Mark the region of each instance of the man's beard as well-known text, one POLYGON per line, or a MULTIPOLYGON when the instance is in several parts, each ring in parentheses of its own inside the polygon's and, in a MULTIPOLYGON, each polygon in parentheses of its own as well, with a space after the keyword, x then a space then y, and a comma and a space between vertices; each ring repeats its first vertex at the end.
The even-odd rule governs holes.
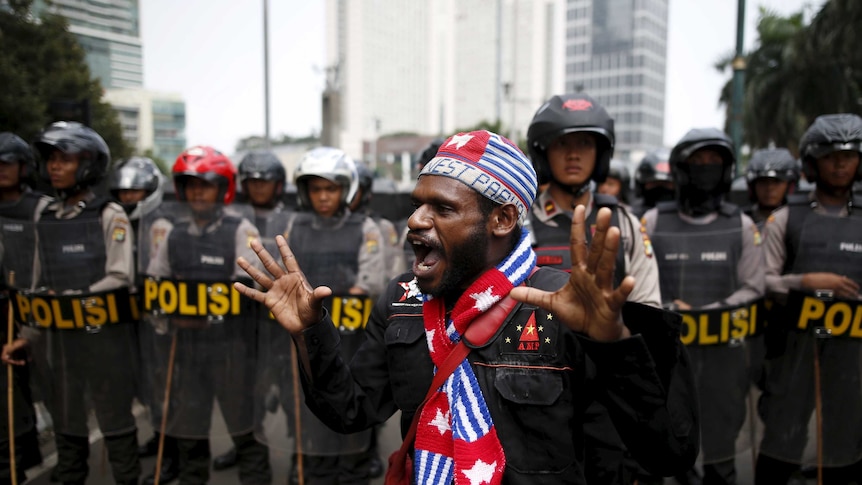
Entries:
POLYGON ((438 287, 426 292, 436 297, 443 296, 445 301, 453 298, 452 305, 466 288, 466 283, 473 280, 486 270, 485 265, 485 256, 488 250, 489 241, 484 222, 474 225, 473 230, 465 242, 452 250, 451 255, 443 254, 447 261, 447 268, 444 272, 438 287))

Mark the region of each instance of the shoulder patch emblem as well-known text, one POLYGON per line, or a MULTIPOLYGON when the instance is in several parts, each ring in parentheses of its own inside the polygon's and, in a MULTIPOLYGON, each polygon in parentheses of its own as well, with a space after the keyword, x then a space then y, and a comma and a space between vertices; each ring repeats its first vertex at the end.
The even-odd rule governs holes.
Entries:
POLYGON ((115 228, 112 234, 112 239, 113 241, 122 242, 126 239, 126 229, 121 227, 116 227, 118 228, 115 228))
POLYGON ((755 246, 757 246, 761 245, 762 241, 762 237, 760 232, 755 225, 754 227, 753 225, 753 241, 755 246))

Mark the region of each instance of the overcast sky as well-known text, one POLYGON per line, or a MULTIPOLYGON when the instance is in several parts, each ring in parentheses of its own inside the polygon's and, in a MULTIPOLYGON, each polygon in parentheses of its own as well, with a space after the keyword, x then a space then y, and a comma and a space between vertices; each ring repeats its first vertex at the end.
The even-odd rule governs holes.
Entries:
MULTIPOLYGON (((238 139, 251 135, 264 133, 264 110, 262 1, 242 0, 140 0, 140 8, 144 61, 144 84, 147 89, 180 93, 186 101, 186 132, 188 145, 208 144, 231 154, 238 139)), ((729 0, 670 0, 665 129, 665 143, 671 146, 691 127, 723 126, 724 116, 717 101, 720 88, 730 75, 718 73, 713 67, 714 62, 734 49, 736 36, 736 2, 729 0)), ((307 135, 320 129, 320 96, 324 83, 324 0, 269 0, 271 134, 307 135)), ((755 23, 761 6, 784 14, 821 5, 824 0, 748 0, 746 10, 746 49, 755 41, 755 23)))

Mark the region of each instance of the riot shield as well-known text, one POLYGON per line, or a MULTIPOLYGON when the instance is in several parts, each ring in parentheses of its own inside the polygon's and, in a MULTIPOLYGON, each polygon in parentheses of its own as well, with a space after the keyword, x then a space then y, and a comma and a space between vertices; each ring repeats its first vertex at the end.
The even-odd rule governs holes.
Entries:
POLYGON ((248 247, 249 239, 257 237, 257 231, 250 221, 251 211, 241 206, 203 208, 183 203, 167 203, 140 221, 139 253, 142 362, 145 375, 153 394, 149 400, 154 429, 177 438, 203 439, 211 436, 228 434, 235 436, 251 433, 253 429, 257 320, 254 307, 235 290, 232 283, 246 274, 235 263, 240 254, 252 260, 248 247), (216 408, 221 413, 225 426, 212 420, 216 408))
POLYGON ((763 399, 765 430, 761 453, 792 463, 806 462, 827 467, 843 467, 858 462, 860 451, 859 434, 862 429, 862 309, 862 302, 835 299, 830 292, 807 292, 791 291, 786 301, 776 312, 781 318, 770 319, 770 329, 774 324, 782 325, 783 334, 782 347, 770 362, 770 373, 763 399))
MULTIPOLYGON (((136 394, 139 371, 135 322, 138 317, 138 310, 127 285, 93 292, 91 286, 110 287, 122 279, 115 274, 106 278, 108 259, 106 248, 131 244, 125 229, 116 229, 106 237, 100 216, 101 208, 83 210, 79 217, 68 220, 46 216, 37 224, 16 222, 24 226, 23 231, 36 235, 38 242, 33 248, 37 253, 39 271, 34 271, 31 281, 21 278, 11 292, 11 301, 16 321, 32 328, 30 367, 42 398, 51 414, 55 432, 75 436, 89 436, 88 418, 90 411, 94 413, 101 432, 106 435, 128 433, 136 428, 131 403, 136 394)), ((32 253, 21 252, 21 260, 31 261, 32 253)), ((123 277, 131 281, 131 269, 123 277)), ((15 257, 7 251, 6 258, 15 257)))
MULTIPOLYGON (((369 446, 370 431, 347 435, 336 433, 318 420, 306 405, 298 374, 299 370, 290 334, 276 322, 265 308, 261 307, 259 332, 258 391, 254 394, 261 400, 255 406, 255 433, 258 440, 267 444, 272 449, 286 454, 331 455, 361 452, 369 446)), ((364 329, 373 303, 368 296, 334 295, 323 302, 342 336, 342 355, 347 362, 362 342, 364 329)), ((278 251, 274 239, 275 235, 284 234, 287 226, 293 230, 294 226, 292 222, 282 226, 285 217, 270 215, 265 228, 261 228, 263 245, 278 259, 278 251)))
POLYGON ((661 293, 665 305, 682 314, 681 341, 687 347, 698 391, 701 417, 701 456, 704 464, 710 464, 733 459, 737 454, 749 450, 756 440, 753 434, 757 420, 753 412, 755 399, 751 392, 748 341, 761 329, 759 301, 730 306, 722 302, 741 287, 742 282, 737 279, 738 266, 742 251, 743 235, 739 217, 719 217, 715 223, 704 226, 691 225, 683 221, 674 213, 659 214, 651 239, 658 265, 661 293))

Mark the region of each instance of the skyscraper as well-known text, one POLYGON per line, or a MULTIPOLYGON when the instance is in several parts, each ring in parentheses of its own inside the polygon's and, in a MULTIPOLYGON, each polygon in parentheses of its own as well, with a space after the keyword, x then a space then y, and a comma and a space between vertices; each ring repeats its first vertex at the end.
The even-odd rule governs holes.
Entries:
POLYGON ((100 78, 103 88, 134 88, 143 86, 142 47, 139 30, 139 17, 138 0, 52 0, 49 7, 44 0, 36 0, 33 7, 36 12, 49 8, 54 12, 63 16, 69 21, 69 31, 75 34, 86 55, 86 60, 93 76, 100 78))
POLYGON ((523 138, 532 115, 545 99, 562 88, 562 39, 562 0, 422 0, 405 2, 401 0, 328 0, 326 8, 328 81, 327 98, 330 108, 337 104, 337 113, 329 113, 324 120, 339 127, 331 137, 333 143, 355 156, 361 156, 363 144, 373 143, 381 134, 412 133, 420 135, 447 135, 458 129, 470 128, 483 121, 502 123, 504 133, 515 138, 523 138))
POLYGON ((665 108, 668 0, 567 0, 565 28, 565 88, 567 92, 584 91, 604 105, 615 119, 616 139, 616 157, 626 159, 638 153, 662 146, 665 108))

